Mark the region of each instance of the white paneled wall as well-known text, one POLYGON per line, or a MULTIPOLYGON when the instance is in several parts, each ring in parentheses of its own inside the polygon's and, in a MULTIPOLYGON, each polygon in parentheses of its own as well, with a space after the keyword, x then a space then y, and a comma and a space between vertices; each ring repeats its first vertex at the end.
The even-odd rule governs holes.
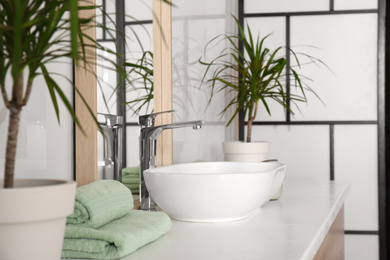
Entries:
POLYGON ((350 193, 346 200, 345 207, 345 230, 378 230, 378 185, 377 187, 378 180, 376 172, 378 168, 377 126, 373 125, 337 125, 335 129, 335 180, 347 180, 351 182, 352 188, 350 193))
POLYGON ((312 79, 314 83, 309 83, 312 88, 320 97, 324 104, 312 94, 308 95, 309 103, 299 105, 302 114, 297 113, 295 119, 300 121, 305 120, 377 120, 377 14, 346 14, 344 15, 320 15, 291 17, 291 45, 297 51, 302 51, 319 58, 329 66, 332 71, 314 66, 303 66, 301 72, 312 79), (307 45, 316 47, 305 47, 307 45))
POLYGON ((270 144, 270 150, 267 156, 270 159, 277 159, 281 162, 286 164, 288 168, 285 178, 308 178, 319 179, 325 181, 329 181, 329 175, 330 169, 329 162, 330 158, 329 143, 329 126, 325 125, 317 125, 313 126, 307 125, 293 125, 289 126, 283 125, 277 125, 273 126, 254 126, 252 133, 252 141, 268 141, 270 144))
POLYGON ((132 0, 130 4, 126 4, 126 0, 125 3, 125 12, 126 16, 125 20, 128 21, 132 21, 136 20, 140 21, 145 20, 151 20, 152 16, 153 0, 132 0))
POLYGON ((379 250, 378 246, 379 240, 377 235, 345 235, 345 259, 358 260, 372 260, 379 259, 379 250))
POLYGON ((226 0, 212 0, 214 1, 204 0, 193 1, 183 0, 179 0, 173 4, 177 5, 173 9, 172 18, 185 17, 206 16, 223 15, 223 17, 228 10, 228 5, 232 1, 226 0))
POLYGON ((272 1, 266 0, 251 0, 249 1, 244 1, 244 13, 264 13, 287 12, 312 11, 325 11, 329 10, 329 0, 318 0, 314 1, 308 0, 276 0, 272 1))
POLYGON ((378 1, 376 0, 361 0, 357 1, 345 0, 337 0, 335 1, 334 2, 334 9, 337 10, 350 10, 369 9, 377 9, 378 7, 378 1))

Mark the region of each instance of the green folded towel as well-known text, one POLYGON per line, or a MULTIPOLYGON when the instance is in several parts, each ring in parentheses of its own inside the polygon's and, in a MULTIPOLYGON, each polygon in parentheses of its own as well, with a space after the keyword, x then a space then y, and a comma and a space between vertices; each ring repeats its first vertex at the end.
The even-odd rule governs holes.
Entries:
POLYGON ((86 227, 97 228, 103 226, 111 221, 119 218, 130 212, 133 207, 133 198, 130 190, 120 182, 113 180, 100 180, 76 189, 76 199, 74 209, 74 213, 67 218, 67 225, 75 225, 78 227, 86 227))
POLYGON ((139 248, 155 240, 167 232, 171 226, 171 220, 164 212, 149 212, 133 210, 121 218, 111 222, 97 229, 68 226, 66 228, 62 254, 62 258, 80 258, 103 259, 116 259, 130 254, 139 248))
POLYGON ((122 179, 122 183, 126 184, 130 184, 139 183, 139 177, 137 176, 123 176, 122 179))
POLYGON ((123 168, 122 171, 122 176, 139 176, 139 166, 135 166, 137 167, 131 167, 123 168))
POLYGON ((129 167, 122 169, 122 176, 121 181, 126 187, 130 189, 133 194, 138 194, 139 192, 139 167, 129 167))
POLYGON ((139 186, 137 183, 136 185, 132 184, 128 185, 129 184, 124 184, 132 193, 133 194, 139 194, 139 186))
POLYGON ((138 183, 136 184, 122 184, 132 191, 133 194, 133 190, 139 190, 139 184, 138 183))

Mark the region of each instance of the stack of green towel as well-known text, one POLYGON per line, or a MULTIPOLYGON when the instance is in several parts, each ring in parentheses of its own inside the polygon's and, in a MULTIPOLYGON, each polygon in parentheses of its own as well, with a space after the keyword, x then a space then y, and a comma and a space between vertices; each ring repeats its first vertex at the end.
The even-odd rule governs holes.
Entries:
POLYGON ((164 212, 148 212, 133 210, 133 202, 132 195, 129 189, 119 182, 111 180, 101 180, 78 188, 76 194, 76 199, 74 213, 67 218, 67 223, 65 233, 65 237, 63 245, 62 258, 116 259, 130 254, 139 248, 157 239, 168 231, 172 225, 170 219, 164 212))
POLYGON ((123 169, 122 170, 122 177, 121 181, 126 187, 130 189, 133 194, 139 194, 139 167, 128 167, 123 169))

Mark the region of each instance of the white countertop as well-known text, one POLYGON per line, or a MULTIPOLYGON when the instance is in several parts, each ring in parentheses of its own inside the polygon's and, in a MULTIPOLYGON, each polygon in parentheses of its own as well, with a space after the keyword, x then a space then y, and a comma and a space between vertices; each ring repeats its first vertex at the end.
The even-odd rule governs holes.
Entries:
POLYGON ((261 211, 244 220, 238 222, 209 224, 205 223, 189 223, 174 221, 171 230, 165 235, 154 242, 141 248, 129 256, 122 258, 122 260, 184 260, 198 260, 235 259, 239 260, 248 259, 284 260, 289 259, 313 259, 325 236, 343 204, 350 188, 349 183, 329 181, 325 182, 303 179, 286 179, 284 183, 284 191, 279 201, 271 201, 262 207, 261 211))
POLYGON ((238 260, 255 259, 276 260, 313 259, 322 242, 343 204, 350 188, 350 184, 345 182, 325 182, 303 179, 288 179, 284 180, 284 191, 279 201, 269 201, 259 212, 244 220, 227 223, 191 223, 172 221, 172 228, 163 236, 157 240, 139 249, 132 254, 120 260, 205 260, 231 259, 238 260))

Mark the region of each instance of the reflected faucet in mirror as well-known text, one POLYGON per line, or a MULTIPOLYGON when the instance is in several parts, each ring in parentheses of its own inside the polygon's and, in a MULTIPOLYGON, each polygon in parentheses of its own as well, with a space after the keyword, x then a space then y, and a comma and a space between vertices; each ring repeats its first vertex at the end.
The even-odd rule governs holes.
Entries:
POLYGON ((143 210, 151 211, 155 210, 156 206, 147 189, 144 177, 144 171, 150 168, 155 168, 157 161, 157 139, 161 132, 167 129, 171 129, 189 127, 193 127, 194 130, 200 129, 204 123, 203 120, 183 122, 174 123, 157 126, 154 125, 156 116, 166 113, 173 113, 174 109, 169 111, 165 111, 152 114, 144 115, 139 117, 140 133, 140 201, 140 209, 143 210))
POLYGON ((121 176, 122 164, 122 157, 121 153, 122 145, 122 136, 121 131, 123 131, 123 116, 119 116, 110 114, 98 113, 98 116, 104 116, 104 122, 99 122, 104 133, 103 140, 104 138, 103 147, 104 164, 103 173, 103 179, 107 179, 120 180, 121 176))

